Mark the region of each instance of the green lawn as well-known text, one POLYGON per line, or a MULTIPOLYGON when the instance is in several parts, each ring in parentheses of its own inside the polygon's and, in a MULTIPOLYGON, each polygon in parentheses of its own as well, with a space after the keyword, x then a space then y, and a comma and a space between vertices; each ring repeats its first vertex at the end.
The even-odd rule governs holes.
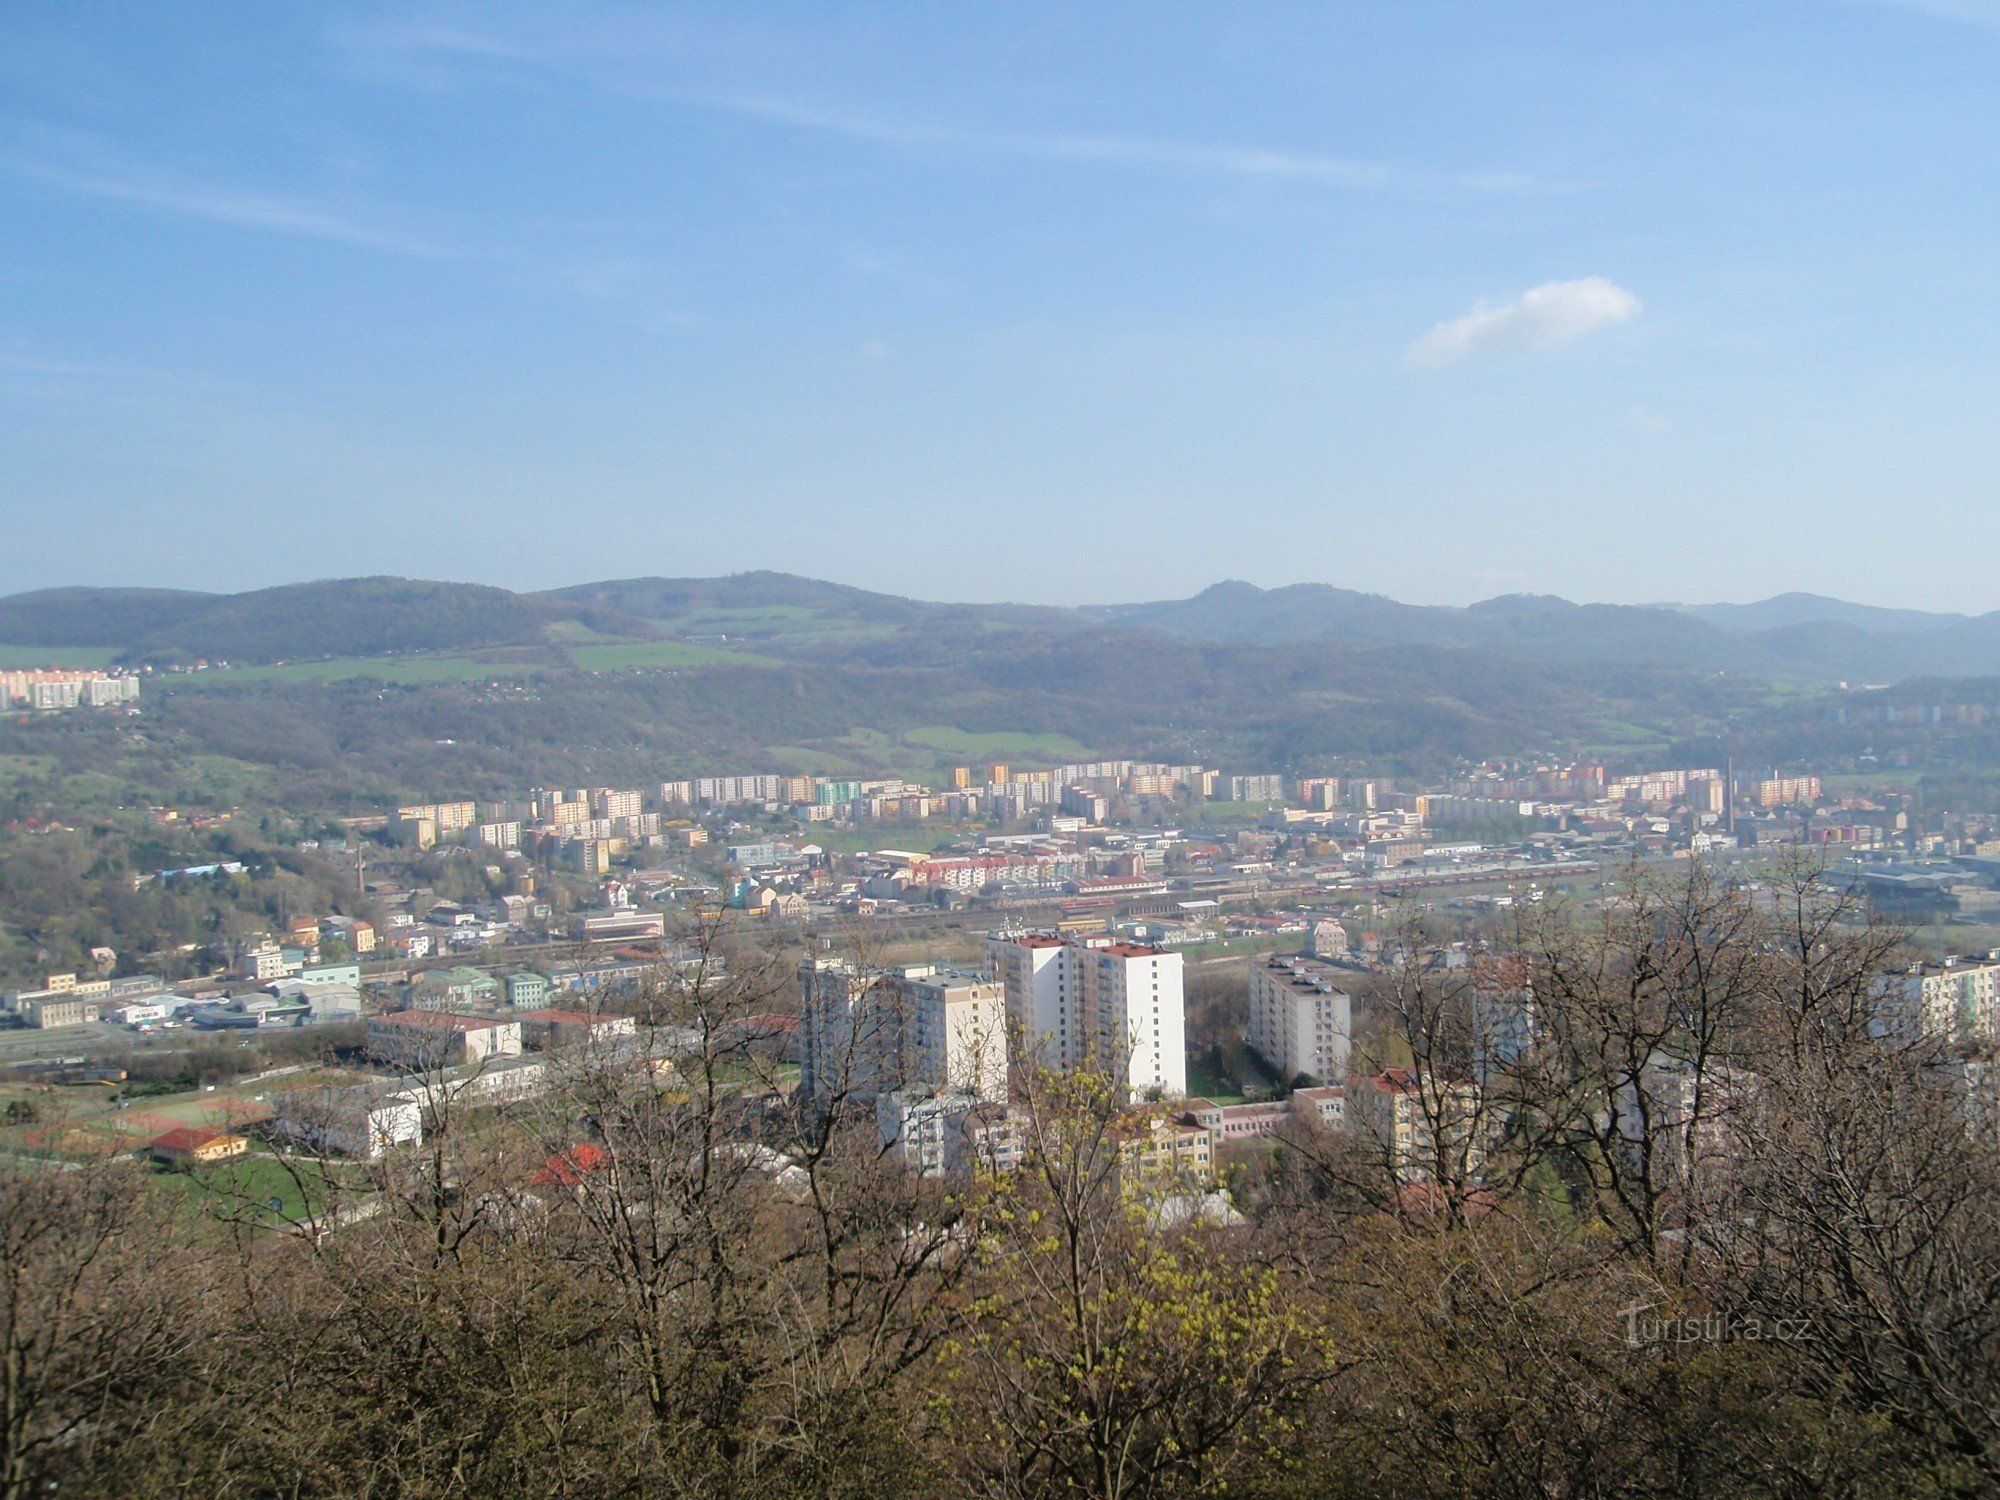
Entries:
POLYGON ((594 645, 571 647, 569 655, 578 666, 595 671, 613 671, 655 667, 677 667, 723 665, 754 667, 778 667, 786 664, 772 657, 678 641, 657 641, 611 645, 594 645))
POLYGON ((1261 935, 1237 938, 1222 942, 1186 945, 1180 948, 1185 963, 1198 963, 1251 955, 1288 948, 1295 949, 1301 940, 1301 933, 1261 935))
POLYGON ((1039 757, 1055 762, 1089 756, 1089 748, 1062 734, 1025 731, 970 732, 950 726, 936 725, 907 730, 902 737, 909 743, 959 756, 974 757, 1039 757))
POLYGON ((161 1180, 178 1182, 188 1194, 191 1202, 207 1211, 224 1216, 242 1215, 266 1223, 275 1217, 296 1223, 312 1208, 323 1207, 329 1185, 339 1187, 343 1176, 338 1165, 322 1177, 317 1163, 307 1158, 293 1158, 289 1163, 269 1154, 254 1152, 227 1162, 186 1172, 161 1172, 161 1180), (270 1205, 274 1199, 281 1206, 274 1217, 270 1205))
POLYGON ((1188 1086, 1190 1093, 1207 1098, 1217 1104, 1228 1105, 1246 1102, 1251 1096, 1267 1097, 1271 1082, 1243 1042, 1233 1041, 1224 1046, 1220 1069, 1216 1065, 1212 1053, 1205 1049, 1199 1052, 1190 1051, 1187 1061, 1188 1086))
POLYGON ((0 755, 0 789, 10 788, 22 781, 36 779, 55 774, 60 770, 56 757, 40 755, 0 755))
POLYGON ((630 637, 612 636, 596 631, 576 620, 559 620, 550 623, 543 632, 546 639, 552 643, 567 645, 586 645, 602 643, 617 643, 630 637))
POLYGON ((864 767, 852 759, 830 753, 824 750, 797 746, 779 746, 768 751, 765 757, 774 770, 791 774, 809 774, 835 778, 861 775, 864 767))
POLYGON ((824 824, 804 825, 794 837, 801 841, 816 844, 830 852, 856 854, 887 848, 926 853, 957 836, 957 829, 950 825, 880 822, 871 822, 862 828, 838 830, 824 824))
POLYGON ((13 669, 45 667, 94 668, 107 667, 120 655, 121 647, 64 646, 32 646, 0 644, 0 668, 13 669))
POLYGON ((398 657, 353 657, 244 667, 187 675, 176 680, 176 688, 203 688, 258 681, 335 681, 363 678, 401 686, 453 681, 473 681, 520 674, 538 669, 537 664, 517 661, 491 662, 460 656, 406 656, 398 657))
POLYGON ((1192 803, 1188 815, 1196 823, 1254 822, 1271 808, 1286 805, 1281 802, 1239 802, 1219 800, 1210 800, 1192 803))
POLYGON ((805 645, 833 641, 859 641, 880 639, 895 635, 897 628, 894 624, 861 622, 829 615, 818 609, 805 606, 771 606, 753 609, 708 609, 650 622, 675 635, 713 636, 720 635, 805 645))

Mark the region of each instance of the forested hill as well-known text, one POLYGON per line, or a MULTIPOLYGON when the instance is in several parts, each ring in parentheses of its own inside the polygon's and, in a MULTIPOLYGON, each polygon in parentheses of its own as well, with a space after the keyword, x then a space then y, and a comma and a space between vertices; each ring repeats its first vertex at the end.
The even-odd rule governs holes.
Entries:
POLYGON ((1537 664, 1647 666, 1821 684, 2000 674, 2000 612, 1976 617, 1878 608, 1798 593, 1742 605, 1604 605, 1536 595, 1504 596, 1464 607, 1423 606, 1316 583, 1269 589, 1226 581, 1185 599, 1080 608, 928 602, 773 571, 712 578, 633 578, 524 594, 484 585, 380 577, 321 581, 226 595, 150 589, 55 589, 0 599, 0 640, 19 653, 37 648, 89 648, 130 666, 224 660, 241 665, 444 651, 523 651, 543 665, 564 665, 571 647, 624 643, 720 644, 782 658, 828 660, 889 643, 936 658, 942 645, 996 631, 1064 635, 1107 629, 1223 644, 1264 645, 1317 641, 1360 647, 1426 646, 1496 653, 1537 664))
POLYGON ((1548 595, 1508 595, 1463 607, 1410 605, 1382 596, 1313 583, 1268 590, 1231 580, 1186 599, 1091 607, 1083 612, 1106 624, 1200 639, 1258 643, 1318 639, 1373 645, 1434 645, 1489 650, 1543 662, 1648 664, 1794 680, 1890 682, 1921 675, 1989 675, 2000 671, 2000 612, 1976 617, 1874 608, 1806 594, 1786 595, 1748 605, 1587 605, 1548 595))
POLYGON ((203 659, 255 664, 310 658, 537 645, 562 623, 622 638, 651 638, 659 633, 643 621, 602 605, 550 596, 521 595, 490 586, 371 576, 291 585, 229 595, 122 589, 60 589, 0 598, 0 641, 23 646, 113 647, 124 664, 174 664, 203 659))

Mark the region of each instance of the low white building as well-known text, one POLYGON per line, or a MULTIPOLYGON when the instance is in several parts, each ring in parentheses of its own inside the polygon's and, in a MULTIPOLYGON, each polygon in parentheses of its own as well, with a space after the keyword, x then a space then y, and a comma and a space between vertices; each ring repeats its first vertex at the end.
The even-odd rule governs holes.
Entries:
POLYGON ((418 1101, 405 1092, 362 1086, 323 1086, 285 1090, 274 1098, 270 1129, 310 1148, 370 1160, 401 1144, 420 1144, 423 1138, 423 1111, 418 1101))
POLYGON ((519 1056, 523 1048, 520 1023, 447 1011, 405 1011, 367 1019, 367 1044, 370 1055, 380 1062, 420 1070, 472 1065, 495 1059, 519 1056))
POLYGON ((155 1025, 165 1020, 171 1014, 169 1005, 157 1002, 133 1002, 116 1007, 108 1013, 108 1018, 129 1027, 155 1025))

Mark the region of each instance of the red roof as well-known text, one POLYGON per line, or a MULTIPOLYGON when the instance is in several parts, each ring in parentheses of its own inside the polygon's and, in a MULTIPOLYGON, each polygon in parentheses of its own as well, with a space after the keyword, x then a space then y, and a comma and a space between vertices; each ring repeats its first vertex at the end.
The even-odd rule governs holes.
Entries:
POLYGON ((575 1186, 585 1175, 606 1170, 614 1163, 611 1152, 591 1142, 583 1142, 549 1157, 533 1180, 536 1185, 575 1186))

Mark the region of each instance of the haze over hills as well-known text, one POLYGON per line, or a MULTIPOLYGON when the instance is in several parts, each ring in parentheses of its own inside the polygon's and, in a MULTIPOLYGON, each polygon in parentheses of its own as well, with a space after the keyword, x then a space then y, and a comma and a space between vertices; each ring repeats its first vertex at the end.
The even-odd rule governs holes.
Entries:
POLYGON ((403 652, 533 645, 546 640, 550 627, 566 620, 592 632, 645 639, 658 633, 645 622, 601 605, 551 596, 523 595, 492 586, 380 577, 289 584, 232 595, 140 589, 62 588, 0 598, 0 641, 23 646, 84 646, 114 648, 128 664, 217 659, 252 664, 315 656, 369 656, 403 652))
POLYGON ((1463 607, 1407 604, 1392 598, 1314 583, 1269 589, 1229 580, 1185 599, 1078 608, 927 602, 782 573, 754 572, 724 577, 614 579, 528 594, 482 585, 381 577, 323 581, 228 594, 146 589, 59 588, 0 599, 0 641, 16 648, 75 647, 108 651, 125 664, 226 660, 243 665, 428 652, 514 652, 525 662, 563 666, 576 645, 689 641, 794 658, 920 657, 932 665, 949 661, 954 643, 997 631, 1049 635, 1108 629, 1227 645, 1270 645, 1322 641, 1357 647, 1426 647, 1496 653, 1538 664, 1647 666, 1785 680, 1894 682, 1912 677, 2000 674, 2000 612, 1976 617, 1864 606, 1809 594, 1787 594, 1750 604, 1648 605, 1579 604, 1553 596, 1509 594, 1463 607))
POLYGON ((1186 599, 1087 608, 1083 613, 1108 624, 1197 638, 1252 643, 1321 639, 1380 645, 1424 644, 1488 650, 1541 661, 1647 664, 1791 679, 1892 681, 1921 675, 1983 675, 2000 671, 2000 612, 1974 617, 1875 608, 1807 594, 1790 594, 1748 605, 1581 605, 1555 596, 1507 595, 1463 607, 1410 605, 1382 596, 1314 583, 1269 589, 1231 580, 1186 599))
POLYGON ((1721 603, 1700 605, 1665 603, 1658 607, 1679 611, 1730 630, 1751 632, 1811 624, 1845 624, 1879 635, 1934 630, 1966 622, 1974 617, 1961 614, 1863 605, 1806 592, 1789 592, 1748 604, 1721 603))

